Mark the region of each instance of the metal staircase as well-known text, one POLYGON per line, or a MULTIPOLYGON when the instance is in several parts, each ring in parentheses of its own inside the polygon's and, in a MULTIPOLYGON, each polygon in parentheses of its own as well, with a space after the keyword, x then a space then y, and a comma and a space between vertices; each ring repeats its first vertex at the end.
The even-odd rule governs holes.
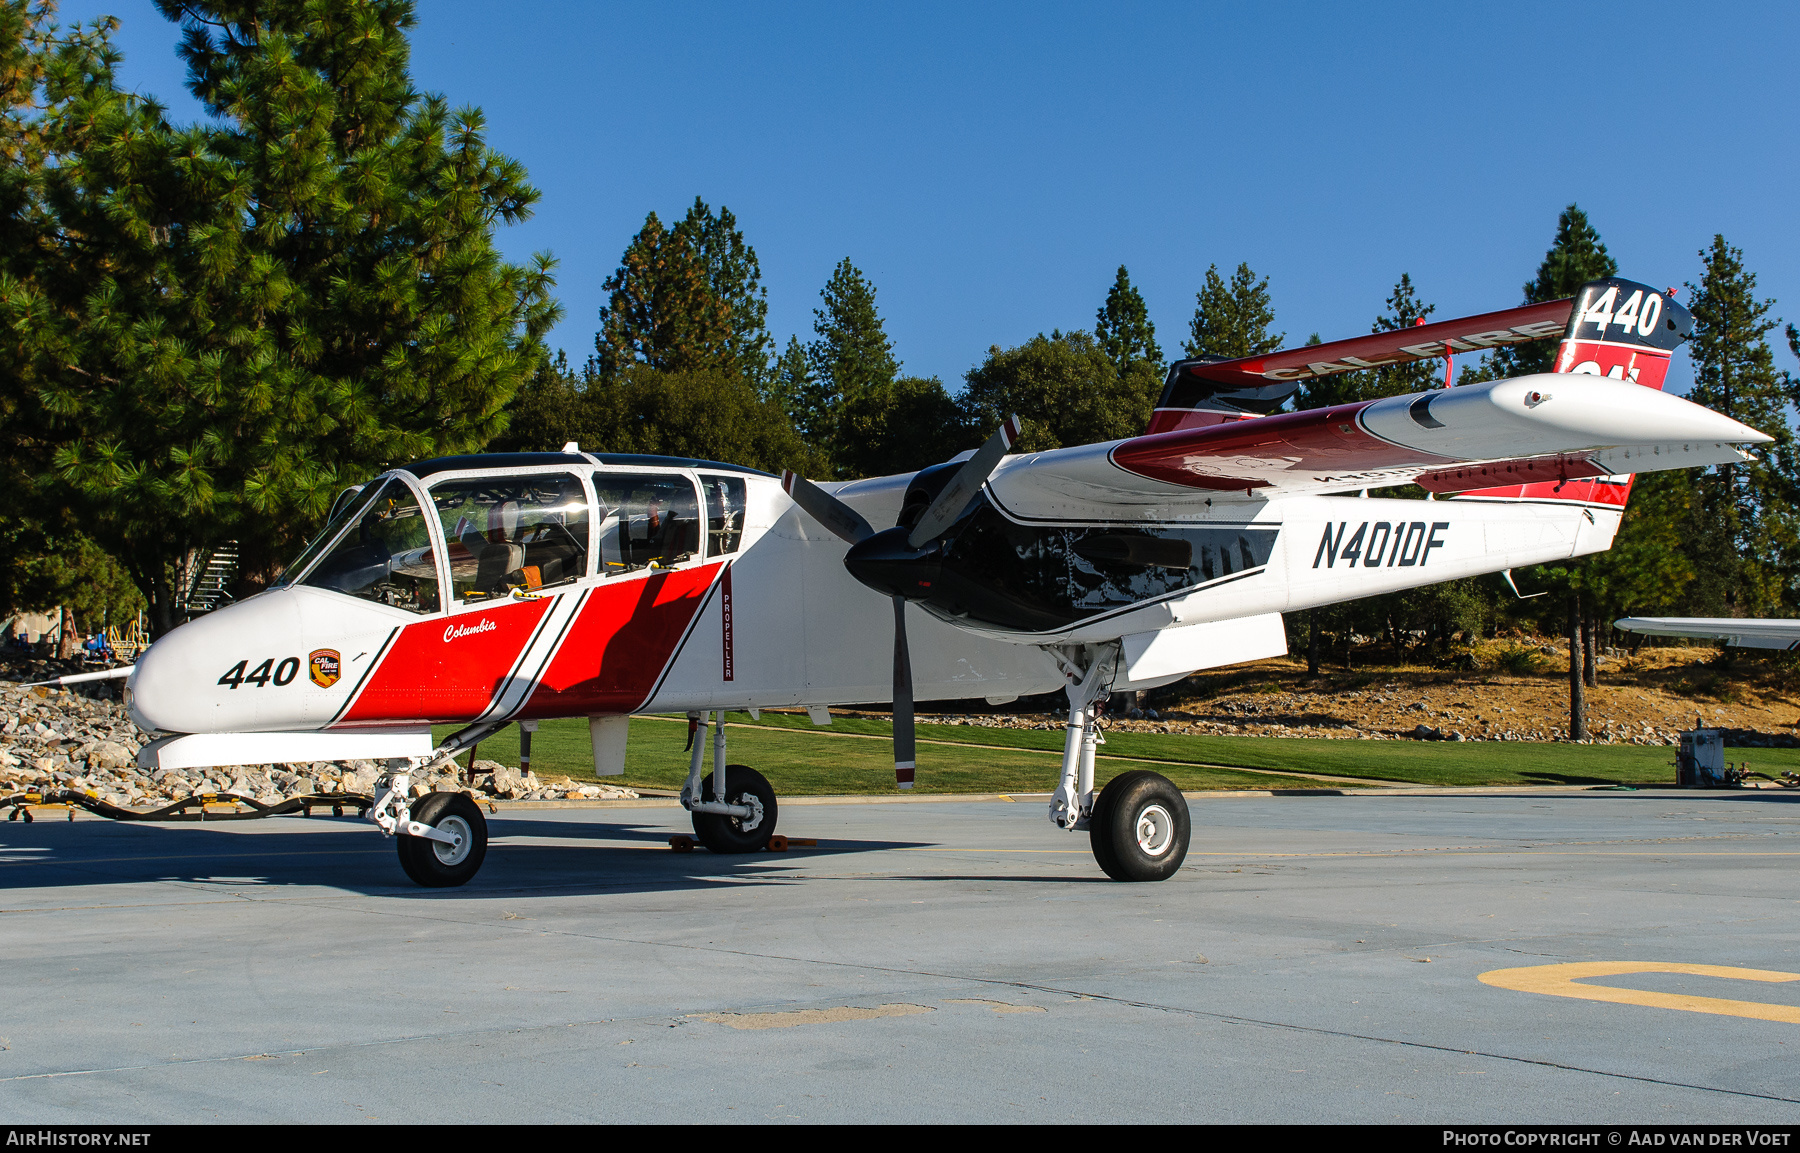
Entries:
POLYGON ((228 541, 215 548, 202 564, 196 566, 193 579, 186 591, 183 603, 177 606, 180 613, 190 619, 214 610, 232 599, 227 590, 237 574, 239 563, 238 542, 228 541))

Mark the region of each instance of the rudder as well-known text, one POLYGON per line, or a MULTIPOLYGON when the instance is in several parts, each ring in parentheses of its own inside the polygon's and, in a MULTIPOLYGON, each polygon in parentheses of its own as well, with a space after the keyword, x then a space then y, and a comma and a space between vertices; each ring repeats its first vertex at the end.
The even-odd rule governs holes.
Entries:
MULTIPOLYGON (((1673 299, 1673 290, 1665 292, 1621 278, 1611 277, 1587 282, 1578 293, 1550 370, 1557 373, 1602 376, 1662 390, 1673 353, 1692 331, 1693 314, 1673 299)), ((1618 476, 1505 486, 1464 492, 1461 497, 1547 500, 1609 505, 1623 509, 1629 497, 1633 476, 1618 476)))

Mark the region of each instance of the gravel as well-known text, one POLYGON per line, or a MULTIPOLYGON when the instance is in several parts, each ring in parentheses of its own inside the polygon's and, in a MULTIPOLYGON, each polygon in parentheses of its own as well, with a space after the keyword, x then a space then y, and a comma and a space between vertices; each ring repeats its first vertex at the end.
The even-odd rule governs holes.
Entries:
MULTIPOLYGON (((0 795, 61 789, 80 791, 122 808, 152 809, 201 793, 230 792, 271 805, 292 797, 339 792, 373 794, 380 767, 375 761, 361 760, 183 769, 139 770, 137 752, 154 737, 138 731, 119 702, 87 695, 79 689, 26 688, 16 682, 0 681, 0 795)), ((491 760, 476 761, 474 775, 455 762, 415 779, 411 791, 416 797, 432 791, 457 791, 506 800, 608 799, 637 797, 633 790, 609 785, 578 784, 565 778, 546 779, 491 760)))

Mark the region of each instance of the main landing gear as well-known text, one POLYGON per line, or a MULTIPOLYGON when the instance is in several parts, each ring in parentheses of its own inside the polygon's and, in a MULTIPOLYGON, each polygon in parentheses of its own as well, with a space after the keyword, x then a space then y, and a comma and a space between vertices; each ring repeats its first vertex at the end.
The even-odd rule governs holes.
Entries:
POLYGON ((693 727, 690 772, 679 796, 683 807, 689 810, 697 839, 711 852, 725 854, 757 853, 766 848, 777 824, 778 808, 773 788, 761 774, 745 765, 727 764, 723 711, 714 712, 709 723, 707 711, 689 715, 693 727), (707 728, 711 729, 714 767, 710 775, 702 776, 707 728))
POLYGON ((1069 706, 1061 780, 1048 810, 1051 821, 1067 831, 1088 830, 1094 858, 1107 875, 1119 881, 1158 881, 1173 875, 1184 861, 1192 832, 1186 799, 1171 781, 1157 773, 1139 770, 1119 774, 1095 796, 1095 748, 1104 741, 1095 725, 1095 704, 1107 695, 1119 657, 1117 646, 1098 650, 1087 649, 1088 664, 1085 670, 1067 656, 1061 658, 1070 682, 1066 690, 1069 706))

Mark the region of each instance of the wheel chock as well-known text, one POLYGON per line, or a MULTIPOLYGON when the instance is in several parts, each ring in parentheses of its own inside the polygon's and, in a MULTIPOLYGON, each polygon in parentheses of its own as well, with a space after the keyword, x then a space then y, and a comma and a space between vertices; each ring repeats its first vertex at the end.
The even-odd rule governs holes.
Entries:
POLYGON ((770 837, 767 847, 767 851, 776 852, 785 852, 791 847, 816 847, 818 843, 816 839, 804 838, 791 838, 781 834, 775 834, 770 837))
POLYGON ((694 838, 685 835, 677 834, 669 837, 669 845, 672 851, 681 852, 691 852, 697 844, 694 838))

